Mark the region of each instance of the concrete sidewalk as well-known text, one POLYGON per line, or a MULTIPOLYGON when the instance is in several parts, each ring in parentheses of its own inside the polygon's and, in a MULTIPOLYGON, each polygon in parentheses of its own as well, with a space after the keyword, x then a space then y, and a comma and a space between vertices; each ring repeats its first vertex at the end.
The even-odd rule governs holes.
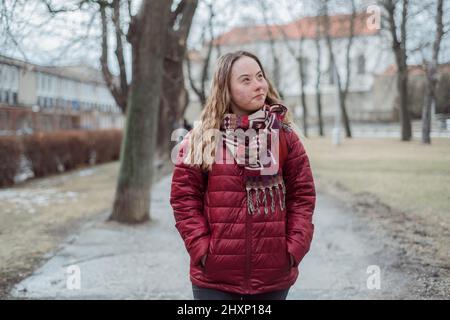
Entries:
MULTIPOLYGON (((189 278, 189 257, 177 230, 169 201, 171 174, 155 183, 152 195, 152 222, 136 226, 126 226, 112 222, 105 222, 106 215, 99 220, 87 223, 81 231, 64 242, 58 251, 49 255, 46 263, 34 272, 31 276, 15 286, 11 293, 12 298, 42 299, 192 299, 191 284, 189 278), (69 289, 74 278, 72 267, 80 274, 80 289, 69 289)), ((319 193, 314 221, 316 229, 311 250, 300 265, 300 277, 291 289, 288 299, 334 299, 357 298, 364 299, 379 298, 388 299, 408 296, 409 278, 390 267, 396 255, 389 252, 373 232, 344 206, 337 201, 319 193), (367 269, 368 265, 378 265, 381 270, 381 290, 368 290, 366 283, 368 276, 367 269)))

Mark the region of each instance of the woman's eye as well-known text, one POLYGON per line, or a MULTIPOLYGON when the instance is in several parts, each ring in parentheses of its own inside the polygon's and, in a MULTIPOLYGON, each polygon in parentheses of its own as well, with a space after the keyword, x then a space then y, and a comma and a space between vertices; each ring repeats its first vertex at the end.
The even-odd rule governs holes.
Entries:
POLYGON ((250 79, 246 78, 242 81, 247 82, 249 82, 249 80, 250 79))

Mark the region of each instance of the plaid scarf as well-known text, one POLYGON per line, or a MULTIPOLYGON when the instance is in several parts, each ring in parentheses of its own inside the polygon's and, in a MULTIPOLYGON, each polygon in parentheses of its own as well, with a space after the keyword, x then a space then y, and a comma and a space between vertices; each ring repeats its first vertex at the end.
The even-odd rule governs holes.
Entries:
POLYGON ((259 215, 261 204, 263 204, 265 215, 267 215, 269 210, 269 202, 272 213, 275 213, 275 198, 278 196, 279 203, 282 210, 285 208, 285 195, 286 191, 279 162, 279 133, 283 125, 282 121, 287 111, 286 106, 279 104, 265 105, 260 109, 249 115, 238 115, 230 113, 225 114, 221 124, 222 140, 236 161, 238 166, 244 166, 244 176, 246 188, 248 213, 252 215, 256 210, 259 215), (256 134, 252 138, 251 133, 247 132, 248 139, 244 133, 249 129, 254 129, 256 134), (261 155, 265 156, 265 160, 260 158, 261 155), (276 143, 272 149, 272 142, 276 143))

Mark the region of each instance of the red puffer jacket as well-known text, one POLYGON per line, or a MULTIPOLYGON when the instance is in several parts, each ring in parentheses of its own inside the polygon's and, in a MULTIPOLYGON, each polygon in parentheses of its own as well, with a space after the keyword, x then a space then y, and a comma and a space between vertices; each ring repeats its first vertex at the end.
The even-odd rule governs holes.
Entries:
POLYGON ((299 273, 298 265, 309 250, 313 235, 314 228, 312 217, 315 206, 315 188, 308 157, 300 140, 294 131, 285 130, 288 155, 283 164, 282 169, 286 190, 286 206, 283 210, 277 203, 275 213, 267 215, 261 214, 249 215, 247 211, 247 199, 242 167, 235 164, 213 164, 212 169, 207 175, 200 170, 179 161, 174 167, 170 200, 175 216, 175 225, 183 240, 191 259, 190 266, 190 280, 197 286, 242 294, 255 294, 284 289, 294 285, 299 273), (204 268, 200 264, 201 257, 208 253, 204 268), (293 255, 295 262, 291 268, 289 254, 293 255))

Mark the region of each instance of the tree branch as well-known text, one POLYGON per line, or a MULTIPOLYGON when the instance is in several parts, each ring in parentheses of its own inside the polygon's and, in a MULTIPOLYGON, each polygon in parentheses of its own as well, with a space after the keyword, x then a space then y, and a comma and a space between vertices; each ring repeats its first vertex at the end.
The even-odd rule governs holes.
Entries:
POLYGON ((102 46, 102 51, 100 59, 102 70, 103 77, 107 86, 115 100, 124 113, 126 112, 126 99, 124 104, 123 98, 121 95, 120 89, 114 84, 113 76, 110 71, 108 63, 108 23, 106 11, 106 6, 100 3, 100 9, 102 29, 102 41, 101 48, 102 46))
POLYGON ((177 18, 179 14, 181 14, 184 9, 185 5, 186 5, 186 1, 185 0, 181 0, 177 7, 171 14, 169 26, 173 27, 177 18))
POLYGON ((45 6, 46 6, 49 13, 54 16, 54 15, 65 12, 74 12, 80 10, 84 4, 91 3, 92 3, 92 0, 80 0, 75 6, 71 8, 63 6, 59 8, 55 8, 53 5, 51 0, 41 0, 45 6))
POLYGON ((113 15, 112 20, 115 28, 116 44, 115 55, 116 53, 117 60, 119 67, 120 91, 120 95, 123 100, 122 104, 126 104, 128 93, 128 86, 124 55, 123 49, 122 38, 123 33, 121 28, 120 11, 120 0, 113 0, 113 15))

